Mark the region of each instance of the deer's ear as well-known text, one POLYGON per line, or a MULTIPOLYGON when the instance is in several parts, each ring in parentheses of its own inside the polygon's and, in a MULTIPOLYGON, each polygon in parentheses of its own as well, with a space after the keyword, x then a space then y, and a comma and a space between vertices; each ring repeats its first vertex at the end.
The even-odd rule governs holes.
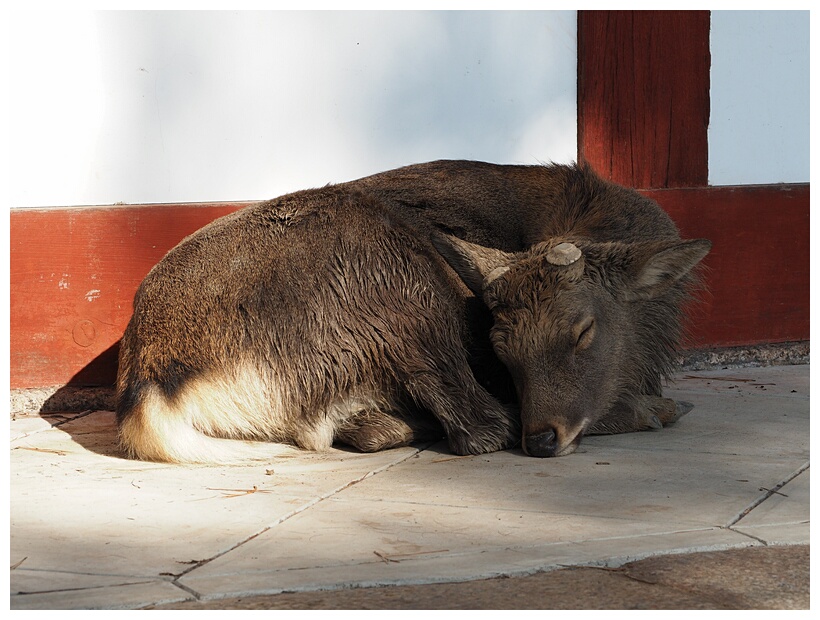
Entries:
POLYGON ((464 241, 456 237, 439 233, 434 233, 431 239, 437 250, 474 294, 480 297, 488 284, 502 275, 508 270, 514 255, 499 250, 482 246, 464 241))
POLYGON ((674 243, 658 249, 647 256, 645 260, 637 261, 634 268, 627 279, 624 296, 628 301, 643 300, 654 298, 662 294, 671 286, 683 278, 704 258, 711 248, 711 241, 704 239, 694 239, 674 243))

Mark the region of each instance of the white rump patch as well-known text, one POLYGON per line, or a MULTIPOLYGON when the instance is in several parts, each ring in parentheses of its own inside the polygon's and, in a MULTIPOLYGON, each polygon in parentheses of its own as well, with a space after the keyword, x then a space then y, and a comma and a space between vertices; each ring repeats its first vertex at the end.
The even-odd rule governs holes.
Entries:
POLYGON ((285 431, 287 418, 281 398, 268 382, 264 381, 253 369, 245 368, 229 376, 213 376, 190 381, 174 399, 167 399, 157 387, 151 386, 143 392, 141 402, 124 421, 120 430, 121 444, 131 455, 146 460, 199 463, 227 463, 270 457, 272 450, 270 444, 265 445, 266 451, 259 450, 261 445, 235 439, 255 439, 267 441, 284 441, 288 439, 285 431))

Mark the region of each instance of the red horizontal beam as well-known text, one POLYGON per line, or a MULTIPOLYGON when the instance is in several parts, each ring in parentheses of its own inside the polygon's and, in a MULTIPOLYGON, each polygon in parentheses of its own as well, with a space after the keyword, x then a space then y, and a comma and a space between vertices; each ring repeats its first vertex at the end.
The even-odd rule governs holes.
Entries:
MULTIPOLYGON (((121 206, 104 208, 13 210, 10 217, 10 330, 10 381, 12 389, 57 385, 110 385, 115 378, 117 343, 130 317, 134 292, 148 271, 176 242, 205 224, 247 203, 121 206)), ((713 240, 713 250, 706 259, 708 292, 693 311, 692 343, 695 347, 744 345, 809 339, 809 185, 650 190, 642 192, 661 203, 677 223, 684 237, 705 237, 713 240)))
POLYGON ((12 388, 73 384, 101 385, 112 384, 116 373, 116 346, 131 315, 133 297, 138 285, 155 263, 182 238, 216 218, 240 208, 243 204, 156 205, 34 210, 12 210, 10 217, 10 380, 12 388))

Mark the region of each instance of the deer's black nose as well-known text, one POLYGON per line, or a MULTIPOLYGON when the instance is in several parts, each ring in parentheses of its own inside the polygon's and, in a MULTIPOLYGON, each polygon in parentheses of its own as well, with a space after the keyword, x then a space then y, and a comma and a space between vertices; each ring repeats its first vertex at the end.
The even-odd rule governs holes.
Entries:
POLYGON ((552 429, 533 435, 524 436, 524 447, 527 454, 532 456, 541 457, 554 457, 558 449, 558 442, 556 432, 552 429))

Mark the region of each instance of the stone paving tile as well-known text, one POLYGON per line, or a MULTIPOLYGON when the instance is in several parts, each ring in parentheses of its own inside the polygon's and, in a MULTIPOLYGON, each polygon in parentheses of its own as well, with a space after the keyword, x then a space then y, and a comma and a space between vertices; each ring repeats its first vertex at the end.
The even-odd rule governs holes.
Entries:
POLYGON ((562 459, 532 459, 515 450, 476 457, 454 457, 440 444, 420 452, 412 447, 370 455, 340 450, 318 455, 284 447, 261 446, 265 460, 234 467, 173 466, 124 460, 116 449, 113 413, 15 419, 11 428, 11 599, 13 608, 126 608, 191 597, 185 586, 212 598, 231 593, 407 581, 465 580, 502 574, 522 574, 562 564, 610 564, 672 551, 719 549, 776 542, 809 543, 809 439, 808 366, 785 369, 734 369, 681 380, 669 393, 695 403, 697 407, 674 426, 656 432, 586 438, 578 453, 562 459))
POLYGON ((28 415, 15 417, 10 433, 10 440, 17 440, 36 433, 45 431, 71 420, 81 417, 86 414, 68 413, 56 413, 58 414, 28 415))
POLYGON ((809 541, 810 521, 810 490, 809 469, 807 467, 759 504, 752 510, 731 526, 734 530, 759 539, 769 544, 799 544, 809 541))
MULTIPOLYGON (((657 552, 671 546, 663 537, 721 527, 759 498, 761 486, 774 485, 796 469, 806 455, 762 459, 743 456, 745 437, 735 433, 727 440, 713 433, 699 441, 699 452, 676 446, 677 452, 605 446, 606 440, 649 442, 662 433, 600 438, 599 445, 565 459, 529 459, 514 451, 471 457, 453 457, 438 446, 412 457, 385 476, 372 477, 341 492, 187 576, 183 582, 194 588, 271 587, 270 583, 289 583, 285 571, 301 571, 298 578, 307 583, 315 572, 323 584, 342 575, 357 581, 374 579, 372 563, 383 578, 390 572, 377 566, 379 559, 426 557, 427 579, 450 574, 463 555, 481 551, 487 557, 538 541, 541 545, 571 543, 577 553, 579 545, 592 540, 602 556, 617 556, 621 539, 628 538, 630 545, 652 544, 657 552), (346 541, 344 532, 356 531, 355 546, 346 541), (443 566, 441 573, 432 572, 433 557, 443 566)), ((722 544, 751 544, 741 535, 720 530, 726 537, 722 544)))
POLYGON ((331 557, 321 559, 301 557, 302 568, 287 568, 272 562, 251 564, 256 557, 279 549, 273 542, 246 550, 240 555, 221 558, 183 577, 179 582, 205 598, 323 589, 463 581, 500 576, 519 576, 572 565, 614 566, 658 553, 669 553, 695 550, 706 551, 756 545, 760 543, 731 530, 712 528, 707 530, 666 533, 659 535, 594 539, 578 542, 520 546, 476 546, 470 551, 453 552, 449 549, 423 548, 417 552, 401 552, 402 547, 381 542, 378 553, 371 552, 366 541, 357 541, 356 548, 369 551, 365 553, 350 552, 354 559, 331 557))
POLYGON ((11 516, 12 534, 10 548, 13 564, 25 556, 27 569, 85 572, 92 566, 97 574, 122 574, 125 562, 131 575, 177 574, 195 562, 221 554, 327 494, 417 452, 413 447, 370 455, 335 450, 326 454, 296 454, 292 449, 269 463, 235 467, 173 466, 127 460, 103 454, 113 450, 113 413, 99 412, 76 421, 68 433, 65 426, 30 435, 12 443, 11 516))
POLYGON ((444 456, 428 451, 408 460, 388 477, 375 477, 336 496, 335 500, 362 504, 384 502, 413 505, 450 506, 466 510, 487 507, 518 513, 541 513, 553 518, 587 516, 617 521, 637 519, 650 526, 692 528, 722 525, 759 496, 761 487, 773 485, 802 464, 801 458, 771 458, 761 462, 735 454, 704 452, 634 450, 608 447, 574 454, 572 459, 541 460, 521 457, 509 452, 442 462, 444 456))
POLYGON ((809 403, 807 399, 783 397, 765 399, 766 406, 761 405, 762 397, 735 392, 704 395, 668 390, 667 396, 695 403, 694 409, 673 425, 658 431, 607 436, 586 436, 582 444, 586 449, 604 451, 619 447, 648 452, 674 453, 676 459, 679 453, 698 453, 723 454, 734 459, 740 456, 747 457, 745 462, 749 468, 754 468, 756 462, 772 459, 793 459, 795 463, 808 461, 810 436, 806 431, 809 423, 809 403))
POLYGON ((757 489, 761 494, 759 501, 749 513, 740 514, 737 520, 732 522, 732 527, 748 527, 766 525, 807 523, 810 518, 809 510, 810 502, 810 472, 807 461, 798 471, 787 476, 779 484, 762 486, 757 489))
POLYGON ((808 371, 804 373, 794 372, 794 366, 772 366, 767 367, 731 368, 692 372, 679 372, 669 386, 670 390, 674 390, 707 393, 730 393, 752 395, 756 397, 786 397, 808 399, 810 390, 810 379, 808 371))
MULTIPOLYGON (((170 583, 159 579, 127 582, 112 585, 104 585, 96 584, 90 587, 77 587, 73 589, 57 590, 27 594, 11 594, 11 609, 18 610, 55 609, 132 609, 145 606, 147 601, 153 601, 159 604, 170 603, 193 599, 191 595, 170 583)), ((50 575, 44 573, 43 578, 47 579, 50 575)))

